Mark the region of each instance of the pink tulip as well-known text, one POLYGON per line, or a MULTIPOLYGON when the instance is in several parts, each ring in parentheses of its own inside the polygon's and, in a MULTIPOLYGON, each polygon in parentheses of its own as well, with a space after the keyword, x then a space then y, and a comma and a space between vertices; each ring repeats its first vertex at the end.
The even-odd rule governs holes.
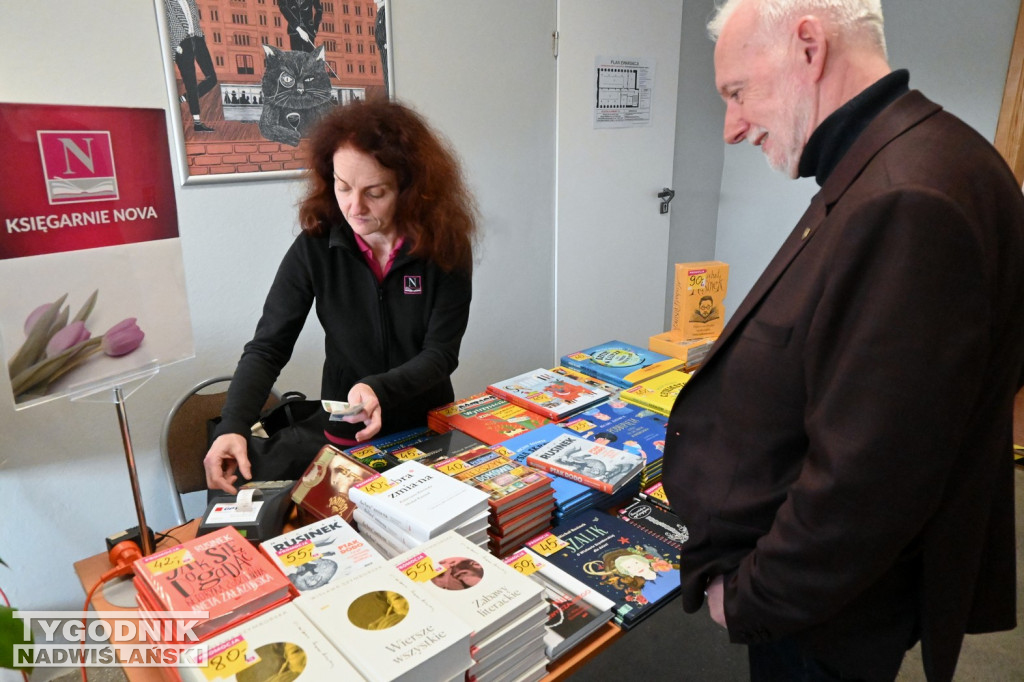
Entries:
POLYGON ((24 326, 24 331, 27 336, 31 331, 38 319, 50 309, 53 304, 51 303, 44 303, 31 312, 26 319, 24 326))
POLYGON ((136 318, 128 318, 111 327, 104 335, 101 346, 104 353, 112 357, 122 356, 135 350, 140 346, 145 335, 136 323, 136 318))
POLYGON ((70 348, 90 338, 91 334, 85 327, 84 321, 77 321, 69 324, 54 334, 46 346, 46 357, 53 357, 70 348))

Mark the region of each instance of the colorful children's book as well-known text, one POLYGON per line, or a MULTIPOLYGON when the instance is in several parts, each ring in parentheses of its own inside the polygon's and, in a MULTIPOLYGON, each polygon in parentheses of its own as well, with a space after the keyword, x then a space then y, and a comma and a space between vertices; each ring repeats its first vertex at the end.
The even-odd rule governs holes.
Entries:
POLYGON ((623 388, 627 388, 639 382, 670 370, 682 368, 683 361, 637 346, 619 341, 610 341, 565 355, 561 359, 561 364, 623 388))
POLYGON ((294 602, 346 658, 370 681, 419 682, 423 680, 450 680, 462 677, 472 664, 470 653, 471 628, 436 599, 435 595, 419 584, 405 579, 398 572, 374 567, 332 583, 324 589, 315 591, 294 602))
POLYGON ((646 463, 643 456, 582 438, 572 433, 567 432, 553 439, 543 446, 527 455, 526 460, 528 464, 538 469, 573 480, 606 493, 614 493, 640 473, 646 463))
POLYGON ((434 431, 445 432, 457 428, 489 445, 493 445, 551 422, 543 416, 488 393, 480 393, 456 401, 446 406, 432 410, 428 414, 428 424, 434 431))
POLYGON ((727 294, 729 266, 722 261, 701 261, 703 262, 677 263, 675 269, 672 327, 688 339, 718 337, 724 328, 725 309, 723 301, 727 294))
POLYGON ((264 553, 286 576, 300 593, 321 588, 334 580, 375 565, 384 563, 385 558, 378 552, 350 525, 342 517, 335 515, 291 531, 261 543, 260 548, 264 553))
POLYGON ((429 438, 391 451, 389 455, 399 462, 412 461, 417 461, 428 466, 432 466, 440 461, 459 456, 467 452, 487 447, 482 441, 454 428, 447 432, 433 435, 429 438))
POLYGON ((585 584, 616 603, 614 621, 628 630, 677 595, 680 589, 679 569, 680 553, 676 547, 664 543, 652 535, 601 509, 592 509, 562 521, 550 532, 527 541, 525 545, 585 584))
POLYGON ((419 540, 426 540, 458 526, 472 517, 487 514, 489 495, 450 477, 441 472, 414 461, 409 461, 382 472, 376 477, 361 482, 350 490, 351 499, 366 512, 380 520, 398 527, 419 540))
POLYGON ((603 443, 646 458, 645 475, 656 466, 659 472, 666 436, 667 418, 654 412, 637 406, 620 399, 613 399, 566 421, 562 425, 565 429, 594 442, 603 443))
POLYGON ((648 346, 650 350, 683 360, 684 370, 690 372, 700 366, 717 337, 692 339, 684 337, 682 331, 670 330, 660 334, 654 335, 649 338, 648 346))
POLYGON ((485 390, 508 401, 538 413, 553 421, 560 421, 607 399, 612 393, 584 384, 561 374, 538 368, 488 385, 485 390))
POLYGON ((208 612, 208 617, 200 619, 192 630, 201 641, 226 628, 291 599, 295 591, 288 579, 264 556, 231 525, 217 531, 200 536, 134 561, 134 582, 139 594, 141 611, 208 612))
POLYGON ((621 387, 615 385, 596 378, 590 375, 563 365, 559 365, 550 369, 551 372, 564 376, 591 387, 605 391, 613 396, 618 393, 621 387))
POLYGON ((399 461, 390 455, 392 451, 410 446, 428 439, 436 435, 434 431, 425 426, 411 429, 375 438, 355 446, 343 450, 346 454, 378 471, 388 469, 399 461))
POLYGON ((612 618, 616 603, 577 579, 547 559, 525 547, 503 559, 505 563, 539 583, 543 587, 548 609, 544 639, 547 658, 553 662, 612 618))
POLYGON ((668 417, 679 393, 690 379, 692 374, 676 369, 640 382, 628 388, 623 389, 620 394, 620 399, 668 417))
POLYGON ((206 642, 202 648, 191 649, 188 660, 194 655, 200 661, 200 666, 178 665, 177 672, 183 682, 210 682, 217 679, 226 682, 255 682, 261 680, 316 682, 324 680, 341 680, 359 682, 366 679, 294 604, 285 604, 234 627, 206 642))
POLYGON ((310 519, 326 519, 338 514, 347 521, 351 521, 354 504, 349 497, 349 491, 353 484, 374 477, 377 473, 374 469, 331 445, 326 445, 318 453, 292 491, 292 499, 310 519))
POLYGON ((689 539, 689 532, 684 523, 672 512, 666 510, 658 504, 642 499, 638 497, 631 502, 618 509, 616 515, 638 528, 656 537, 666 544, 678 548, 689 539))

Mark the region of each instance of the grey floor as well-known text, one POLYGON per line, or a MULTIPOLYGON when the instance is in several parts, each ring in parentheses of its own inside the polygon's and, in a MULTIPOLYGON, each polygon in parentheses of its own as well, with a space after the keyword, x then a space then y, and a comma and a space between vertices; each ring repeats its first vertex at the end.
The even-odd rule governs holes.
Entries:
MULTIPOLYGON (((730 644, 725 631, 712 621, 705 610, 697 614, 686 615, 677 599, 652 615, 650 619, 622 636, 570 678, 568 682, 620 682, 631 679, 706 682, 742 681, 748 678, 746 647, 730 644)), ((1019 625, 1014 631, 984 635, 967 636, 955 677, 956 682, 1021 682, 1024 678, 1024 628, 1019 625)), ((1016 467, 1017 566, 1018 572, 1017 602, 1018 622, 1024 619, 1024 468, 1016 467)), ((897 682, 924 682, 925 678, 918 647, 908 652, 897 682)))

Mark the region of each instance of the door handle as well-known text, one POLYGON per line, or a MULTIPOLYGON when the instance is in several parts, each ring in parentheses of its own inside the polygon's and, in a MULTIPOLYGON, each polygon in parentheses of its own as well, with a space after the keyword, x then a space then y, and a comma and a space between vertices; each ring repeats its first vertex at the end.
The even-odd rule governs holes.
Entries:
POLYGON ((669 212, 669 205, 675 195, 675 191, 667 187, 662 189, 657 195, 661 202, 660 205, 660 213, 665 214, 669 212))

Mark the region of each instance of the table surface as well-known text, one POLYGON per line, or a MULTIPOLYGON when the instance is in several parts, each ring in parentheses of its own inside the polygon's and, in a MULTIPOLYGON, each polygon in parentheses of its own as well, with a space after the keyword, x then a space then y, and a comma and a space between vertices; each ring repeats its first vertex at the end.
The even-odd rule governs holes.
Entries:
MULTIPOLYGON (((548 666, 548 673, 541 682, 556 682, 565 678, 579 670, 585 663, 613 641, 623 634, 623 630, 609 622, 571 651, 548 666)), ((74 563, 74 569, 86 594, 103 575, 112 568, 106 553, 101 553, 74 563)), ((130 682, 163 682, 174 678, 169 674, 158 668, 131 667, 123 670, 130 682)), ((172 546, 195 536, 199 523, 198 519, 165 532, 175 538, 166 537, 157 544, 157 549, 172 546)), ((122 611, 129 615, 138 609, 114 605, 104 596, 102 588, 96 590, 91 606, 97 611, 122 611)))

